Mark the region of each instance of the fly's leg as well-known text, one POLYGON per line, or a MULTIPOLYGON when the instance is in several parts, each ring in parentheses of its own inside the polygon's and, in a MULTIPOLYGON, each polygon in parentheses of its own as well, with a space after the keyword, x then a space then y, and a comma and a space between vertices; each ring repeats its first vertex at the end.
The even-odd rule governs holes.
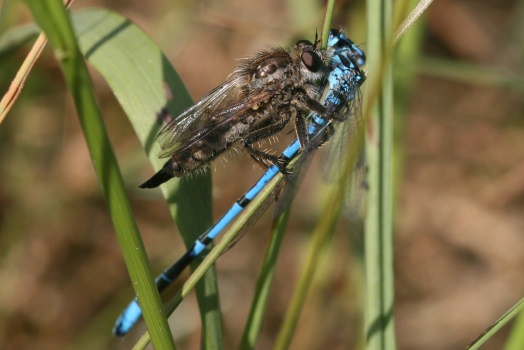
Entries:
MULTIPOLYGON (((328 109, 319 102, 311 98, 306 93, 302 93, 295 96, 291 102, 291 108, 290 106, 291 113, 295 120, 295 130, 301 149, 307 151, 318 147, 330 138, 326 132, 322 136, 322 140, 318 141, 314 144, 311 143, 308 131, 308 119, 305 117, 311 112, 323 117, 328 114, 328 109)), ((279 156, 276 164, 279 166, 280 171, 284 174, 289 174, 289 170, 286 169, 291 160, 286 157, 281 155, 279 156)))
POLYGON ((314 149, 317 149, 324 145, 324 143, 328 141, 333 135, 335 131, 334 126, 331 122, 323 131, 322 135, 319 135, 318 141, 316 138, 314 143, 310 143, 310 147, 314 149))
MULTIPOLYGON (((308 152, 312 150, 320 148, 321 146, 331 138, 334 133, 334 128, 333 124, 330 124, 324 128, 321 135, 315 135, 313 142, 309 139, 309 135, 307 131, 307 120, 302 112, 298 112, 296 116, 296 130, 297 136, 300 141, 300 135, 307 135, 307 144, 306 148, 301 147, 302 150, 308 152)), ((289 175, 291 172, 287 168, 291 160, 281 154, 278 158, 277 164, 281 172, 285 175, 289 175)), ((313 118, 310 122, 317 124, 313 118)), ((316 126, 320 128, 322 126, 318 125, 316 126)))
POLYGON ((272 165, 278 166, 281 172, 285 174, 285 168, 287 164, 282 164, 279 157, 264 151, 259 150, 253 147, 253 144, 274 135, 282 130, 287 125, 293 113, 285 112, 280 113, 280 117, 275 123, 274 119, 269 118, 258 124, 256 126, 255 130, 251 132, 242 139, 242 146, 246 148, 252 158, 265 169, 272 165))
POLYGON ((299 113, 297 112, 295 116, 295 128, 296 134, 300 144, 302 150, 306 150, 309 151, 312 146, 310 143, 308 131, 307 120, 303 112, 315 112, 318 116, 325 117, 328 113, 328 109, 319 102, 311 98, 305 93, 296 96, 290 103, 295 107, 297 111, 302 111, 299 113))
MULTIPOLYGON (((287 157, 277 156, 254 148, 253 144, 261 140, 266 139, 282 130, 287 124, 291 118, 295 119, 295 129, 301 148, 307 150, 315 146, 310 144, 309 135, 308 136, 306 113, 313 112, 318 115, 323 116, 327 114, 327 109, 319 102, 310 98, 305 92, 296 95, 291 102, 289 107, 289 111, 280 113, 276 123, 275 119, 269 118, 258 124, 255 129, 242 139, 242 145, 246 148, 253 159, 264 168, 268 168, 271 165, 276 165, 283 174, 289 174, 288 165, 290 161, 287 157)), ((322 143, 329 137, 323 136, 325 139, 322 143)))

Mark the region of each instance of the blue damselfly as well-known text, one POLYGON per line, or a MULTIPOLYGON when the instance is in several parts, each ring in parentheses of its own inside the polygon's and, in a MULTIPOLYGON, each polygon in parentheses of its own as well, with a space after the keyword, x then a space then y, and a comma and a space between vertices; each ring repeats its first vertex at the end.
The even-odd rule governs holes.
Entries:
MULTIPOLYGON (((346 121, 353 116, 359 100, 360 86, 365 81, 365 76, 359 68, 365 64, 365 53, 338 30, 331 30, 327 50, 310 51, 326 60, 325 69, 317 68, 325 74, 318 84, 316 94, 321 102, 323 108, 318 108, 322 113, 312 111, 307 118, 306 135, 301 135, 297 129, 297 137, 283 152, 281 156, 271 160, 272 164, 253 187, 237 200, 225 215, 210 228, 200 236, 181 258, 162 273, 155 281, 160 292, 167 288, 194 259, 201 254, 209 243, 213 241, 264 188, 282 169, 282 164, 286 165, 300 154, 312 152, 331 137, 334 128, 337 123, 346 121)), ((142 312, 136 297, 128 306, 117 320, 113 331, 115 335, 120 336, 127 334, 141 316, 142 312)), ((307 43, 308 50, 317 46, 306 41, 299 41, 297 48, 302 43, 307 43)), ((159 175, 166 181, 173 176, 159 175)), ((273 67, 266 70, 272 71, 273 67)))

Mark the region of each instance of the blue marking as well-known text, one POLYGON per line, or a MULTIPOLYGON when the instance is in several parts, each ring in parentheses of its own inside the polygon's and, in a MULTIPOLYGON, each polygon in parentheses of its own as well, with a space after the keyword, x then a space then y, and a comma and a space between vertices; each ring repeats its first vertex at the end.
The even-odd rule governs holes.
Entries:
POLYGON ((191 249, 190 256, 195 257, 197 256, 205 249, 206 245, 205 245, 201 242, 198 239, 194 244, 193 248, 191 249))
POLYGON ((160 282, 160 280, 162 280, 170 284, 174 282, 174 280, 173 280, 168 277, 163 273, 159 276, 158 275, 156 282, 160 282))
POLYGON ((134 326, 141 316, 142 312, 140 307, 136 298, 128 305, 128 306, 125 310, 119 317, 114 326, 113 330, 113 334, 117 336, 123 336, 128 333, 130 329, 134 326))

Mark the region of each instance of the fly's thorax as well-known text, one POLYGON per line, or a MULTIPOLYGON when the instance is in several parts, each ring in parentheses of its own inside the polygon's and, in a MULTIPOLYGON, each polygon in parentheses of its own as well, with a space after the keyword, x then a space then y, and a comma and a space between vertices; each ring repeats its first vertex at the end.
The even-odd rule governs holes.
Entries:
POLYGON ((290 86, 298 87, 304 84, 311 84, 320 80, 325 74, 326 70, 326 66, 324 62, 324 53, 315 46, 317 45, 305 40, 300 40, 290 52, 280 47, 273 47, 268 50, 260 52, 251 58, 245 59, 235 72, 236 75, 242 76, 246 83, 247 90, 251 93, 256 93, 264 90, 275 91, 290 86))
POLYGON ((289 68, 292 63, 291 57, 287 51, 280 47, 273 47, 268 50, 262 51, 251 58, 244 59, 242 64, 235 70, 235 74, 240 75, 245 82, 245 91, 249 94, 260 92, 266 90, 272 86, 281 82, 287 78, 289 68))

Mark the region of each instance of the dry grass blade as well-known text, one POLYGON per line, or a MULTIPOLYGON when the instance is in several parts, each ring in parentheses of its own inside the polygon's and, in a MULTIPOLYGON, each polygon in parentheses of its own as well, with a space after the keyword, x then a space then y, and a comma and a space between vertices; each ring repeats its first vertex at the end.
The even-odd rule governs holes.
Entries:
POLYGON ((415 22, 426 10, 433 1, 434 0, 421 0, 413 10, 406 18, 401 24, 397 30, 395 31, 393 44, 396 45, 400 39, 415 22))

